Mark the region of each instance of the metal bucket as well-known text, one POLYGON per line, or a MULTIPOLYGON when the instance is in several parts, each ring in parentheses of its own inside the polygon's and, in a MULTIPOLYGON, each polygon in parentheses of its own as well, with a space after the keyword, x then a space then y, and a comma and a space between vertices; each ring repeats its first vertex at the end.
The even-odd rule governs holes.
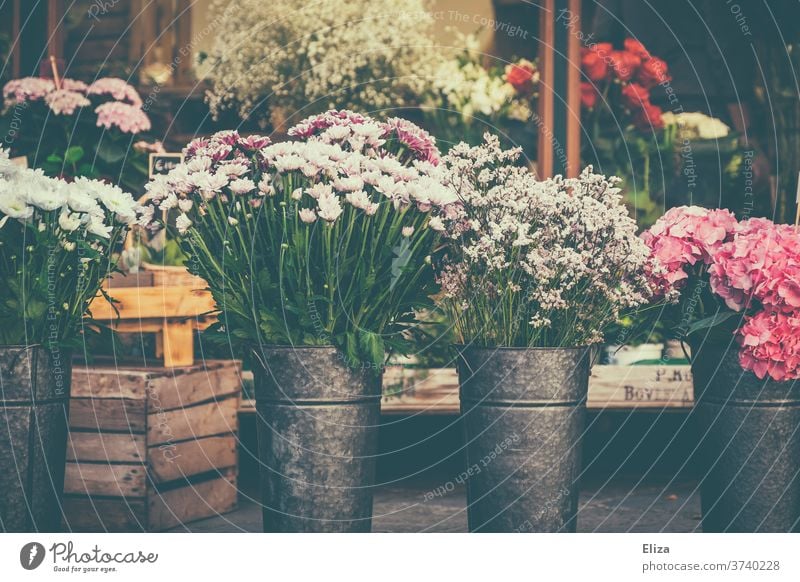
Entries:
POLYGON ((327 347, 271 347, 261 350, 266 369, 255 370, 255 392, 258 417, 257 424, 263 512, 264 532, 370 532, 371 526, 373 491, 380 416, 381 374, 371 371, 358 371, 347 367, 336 348, 327 347))
POLYGON ((576 530, 582 438, 585 424, 585 407, 590 369, 590 348, 481 348, 458 345, 458 369, 460 385, 461 415, 466 439, 468 510, 469 530, 475 532, 572 532, 576 530))
POLYGON ((699 466, 698 477, 701 481, 702 528, 706 532, 800 532, 800 381, 777 382, 767 378, 760 380, 753 373, 742 369, 738 361, 738 346, 734 345, 728 351, 710 346, 692 347, 697 356, 692 365, 696 403, 694 413, 699 440, 699 466))
POLYGON ((63 494, 71 372, 71 361, 68 353, 39 346, 0 346, 0 530, 8 532, 59 532, 62 528, 61 498, 63 494))

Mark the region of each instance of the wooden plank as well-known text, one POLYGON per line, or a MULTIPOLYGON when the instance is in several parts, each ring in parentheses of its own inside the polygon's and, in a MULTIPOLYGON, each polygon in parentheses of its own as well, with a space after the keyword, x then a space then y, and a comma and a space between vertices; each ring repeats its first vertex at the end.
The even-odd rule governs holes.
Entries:
POLYGON ((195 520, 225 513, 235 508, 237 499, 236 475, 234 470, 226 470, 217 478, 165 492, 152 492, 148 500, 150 531, 157 531, 166 529, 195 520))
POLYGON ((226 433, 232 433, 237 431, 237 420, 238 398, 234 396, 220 401, 167 411, 159 411, 152 413, 148 416, 148 425, 147 438, 149 447, 167 442, 174 442, 189 439, 194 439, 226 433))
POLYGON ((115 499, 103 498, 95 499, 83 496, 79 497, 66 496, 63 501, 63 508, 65 516, 65 531, 102 532, 116 532, 147 531, 147 505, 144 498, 119 498, 115 499))
POLYGON ((592 409, 621 408, 691 408, 693 404, 693 390, 691 369, 689 365, 660 366, 656 365, 632 366, 595 366, 592 372, 587 407, 592 409))
POLYGON ((133 433, 144 433, 146 429, 146 405, 144 400, 137 400, 122 398, 115 399, 109 398, 70 398, 69 428, 109 431, 123 431, 133 433))
POLYGON ((153 378, 149 390, 151 402, 151 412, 154 407, 165 411, 177 408, 186 407, 194 404, 221 398, 228 395, 238 393, 241 389, 241 363, 237 361, 221 361, 209 361, 185 371, 178 370, 174 373, 153 378))
POLYGON ((178 322, 166 320, 161 333, 161 348, 163 352, 164 367, 171 367, 188 366, 194 364, 194 346, 193 325, 191 320, 182 321, 178 322))
POLYGON ((72 397, 123 398, 138 400, 145 400, 147 393, 148 383, 154 372, 139 368, 111 367, 82 364, 73 366, 71 393, 72 397))
MULTIPOLYGON (((610 366, 599 365, 593 367, 587 401, 587 409, 684 409, 693 407, 693 391, 690 365, 674 365, 610 366)), ((459 414, 458 378, 456 370, 451 368, 425 370, 389 366, 384 375, 384 391, 387 395, 382 399, 382 414, 459 414)), ((255 413, 253 402, 243 402, 239 413, 255 413)))
POLYGON ((148 464, 153 482, 158 483, 164 483, 221 468, 234 467, 237 462, 237 439, 235 435, 210 437, 173 444, 164 444, 148 448, 148 464))
POLYGON ((146 467, 141 464, 115 464, 66 462, 64 494, 94 495, 126 497, 143 497, 146 493, 146 467))
POLYGON ((141 434, 81 432, 71 431, 69 435, 69 441, 67 449, 67 459, 71 461, 107 461, 129 463, 144 463, 146 456, 146 450, 145 435, 141 434))
POLYGON ((174 318, 195 317, 202 314, 214 311, 215 305, 212 296, 208 291, 198 290, 189 290, 181 286, 168 287, 155 287, 113 288, 110 293, 116 301, 113 306, 101 295, 97 296, 91 304, 90 309, 93 319, 112 321, 118 319, 165 318, 174 318))

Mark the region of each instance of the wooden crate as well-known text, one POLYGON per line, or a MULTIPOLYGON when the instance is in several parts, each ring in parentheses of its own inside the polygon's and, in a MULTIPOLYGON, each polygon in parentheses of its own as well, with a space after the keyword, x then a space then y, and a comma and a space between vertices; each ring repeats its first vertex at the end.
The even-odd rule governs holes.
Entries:
POLYGON ((235 507, 237 495, 237 417, 241 388, 241 367, 237 361, 209 361, 183 369, 89 366, 74 365, 70 406, 70 433, 67 455, 64 510, 67 528, 76 531, 159 531, 197 519, 227 512, 235 507))

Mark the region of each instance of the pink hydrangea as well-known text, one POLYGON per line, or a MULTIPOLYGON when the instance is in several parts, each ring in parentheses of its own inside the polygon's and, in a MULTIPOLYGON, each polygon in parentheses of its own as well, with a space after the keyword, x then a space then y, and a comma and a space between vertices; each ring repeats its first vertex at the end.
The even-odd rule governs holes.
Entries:
POLYGON ((415 158, 435 165, 439 163, 440 155, 435 138, 426 131, 406 119, 394 117, 389 119, 382 125, 385 129, 384 139, 391 140, 396 140, 403 144, 414 154, 415 158))
POLYGON ((777 225, 766 219, 751 219, 742 222, 734 233, 733 239, 720 247, 709 270, 711 290, 724 299, 729 308, 738 311, 750 306, 753 299, 757 299, 761 304, 777 310, 788 312, 800 309, 800 232, 790 225, 777 225))
POLYGON ((651 264, 649 268, 649 276, 654 294, 673 300, 677 298, 677 291, 688 276, 686 269, 698 263, 710 264, 713 257, 719 249, 730 237, 738 222, 729 210, 682 206, 670 209, 647 231, 642 234, 642 238, 651 250, 651 264))
POLYGON ((86 90, 86 95, 109 95, 116 100, 125 102, 138 108, 142 107, 142 100, 135 88, 122 79, 109 77, 95 80, 86 90))
POLYGON ((19 103, 41 100, 49 93, 55 89, 54 82, 50 79, 35 77, 26 77, 9 81, 3 88, 3 96, 6 107, 19 103))
POLYGON ((737 339, 741 346, 739 361, 743 369, 750 370, 761 380, 768 376, 776 381, 800 380, 800 318, 796 312, 789 314, 773 310, 762 310, 752 316, 746 316, 744 325, 737 331, 737 339))
POLYGON ((45 96, 45 101, 51 110, 57 115, 72 115, 78 109, 90 105, 90 101, 81 93, 65 89, 61 89, 52 91, 45 96))
POLYGON ((147 131, 151 128, 151 123, 145 112, 139 107, 116 101, 100 104, 95 110, 97 117, 97 126, 109 129, 116 127, 124 133, 130 133, 134 134, 147 131))

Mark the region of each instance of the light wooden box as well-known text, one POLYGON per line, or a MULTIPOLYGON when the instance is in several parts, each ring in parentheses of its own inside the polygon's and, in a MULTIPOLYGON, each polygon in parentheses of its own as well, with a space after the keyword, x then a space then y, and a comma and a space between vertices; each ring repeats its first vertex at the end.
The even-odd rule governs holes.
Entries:
POLYGON ((74 531, 159 531, 194 520, 230 511, 236 504, 238 408, 241 390, 241 365, 232 361, 209 361, 185 368, 130 368, 74 365, 70 409, 70 437, 68 442, 64 507, 66 529, 74 531))

